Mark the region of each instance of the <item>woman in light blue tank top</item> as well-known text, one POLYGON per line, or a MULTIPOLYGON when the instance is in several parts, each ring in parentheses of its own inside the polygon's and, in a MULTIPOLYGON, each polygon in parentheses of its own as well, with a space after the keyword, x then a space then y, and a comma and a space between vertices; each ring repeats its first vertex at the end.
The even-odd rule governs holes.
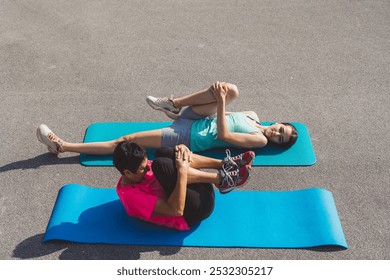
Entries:
MULTIPOLYGON (((230 147, 231 146, 240 147, 218 139, 217 118, 213 117, 211 118, 204 118, 197 120, 193 122, 191 127, 190 144, 190 149, 197 151, 201 151, 214 148, 230 147)), ((225 115, 227 126, 229 131, 236 133, 250 134, 255 133, 259 133, 259 130, 248 122, 247 119, 248 114, 240 112, 233 113, 225 115)))
POLYGON ((235 84, 215 82, 211 87, 189 95, 173 99, 148 96, 146 100, 151 107, 157 110, 163 111, 166 115, 174 120, 173 124, 166 128, 132 133, 112 141, 85 143, 73 143, 67 142, 58 137, 46 125, 41 125, 37 131, 38 140, 46 144, 52 153, 70 152, 99 155, 112 154, 117 144, 123 141, 132 141, 146 148, 173 147, 179 144, 184 144, 195 152, 220 147, 238 147, 251 149, 265 147, 269 142, 283 146, 288 147, 295 143, 298 135, 294 126, 287 123, 276 123, 267 127, 260 123, 257 115, 254 111, 231 113, 227 113, 224 108, 240 95, 235 84))

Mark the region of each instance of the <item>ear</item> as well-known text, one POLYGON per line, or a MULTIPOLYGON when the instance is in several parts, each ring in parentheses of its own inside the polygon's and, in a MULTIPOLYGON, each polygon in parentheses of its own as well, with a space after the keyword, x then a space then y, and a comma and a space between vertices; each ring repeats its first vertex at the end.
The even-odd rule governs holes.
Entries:
POLYGON ((125 169, 123 172, 123 175, 127 176, 126 177, 130 175, 130 176, 134 174, 129 170, 125 169))

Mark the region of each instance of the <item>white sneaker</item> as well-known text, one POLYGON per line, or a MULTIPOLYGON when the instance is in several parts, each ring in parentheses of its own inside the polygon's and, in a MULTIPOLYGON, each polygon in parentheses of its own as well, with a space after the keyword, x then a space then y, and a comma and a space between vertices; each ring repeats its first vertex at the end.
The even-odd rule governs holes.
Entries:
POLYGON ((36 132, 37 139, 42 143, 46 145, 50 153, 57 154, 58 154, 63 151, 62 150, 62 145, 64 141, 53 133, 45 124, 41 124, 38 128, 36 132))
POLYGON ((157 98, 152 96, 148 96, 146 99, 147 102, 153 109, 163 111, 169 118, 173 119, 177 119, 181 110, 180 108, 176 108, 173 103, 172 98, 162 97, 164 98, 157 98))

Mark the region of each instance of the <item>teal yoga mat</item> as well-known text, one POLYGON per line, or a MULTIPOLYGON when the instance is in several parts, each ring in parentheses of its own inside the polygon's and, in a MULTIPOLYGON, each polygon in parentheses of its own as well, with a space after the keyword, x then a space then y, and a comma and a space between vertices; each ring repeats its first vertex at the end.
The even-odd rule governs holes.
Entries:
MULTIPOLYGON (((270 145, 261 149, 255 149, 256 157, 253 163, 254 166, 308 166, 312 165, 316 162, 316 158, 307 127, 301 123, 293 122, 297 129, 299 134, 298 140, 293 146, 288 149, 278 148, 270 145)), ((146 122, 116 123, 109 122, 105 123, 96 123, 89 126, 85 132, 84 142, 96 142, 113 140, 125 135, 136 132, 163 128, 170 125, 172 122, 146 122)), ((112 156, 94 156, 82 154, 80 157, 81 164, 88 166, 109 166, 113 165, 112 160, 112 156)), ((199 153, 211 157, 222 159, 226 156, 225 149, 214 149, 199 153)), ((234 149, 230 148, 233 156, 243 152, 243 149, 234 149)), ((148 158, 153 159, 155 149, 148 149, 148 158)), ((263 122, 264 125, 269 125, 269 122, 263 122)))
POLYGON ((182 232, 151 224, 127 215, 117 196, 115 189, 101 188, 95 188, 73 184, 63 186, 59 192, 43 241, 62 240, 84 243, 96 243, 115 244, 214 247, 302 248, 329 245, 347 247, 346 241, 331 192, 320 188, 316 188, 293 191, 234 191, 226 195, 222 195, 216 192, 215 208, 211 216, 189 231, 182 232))

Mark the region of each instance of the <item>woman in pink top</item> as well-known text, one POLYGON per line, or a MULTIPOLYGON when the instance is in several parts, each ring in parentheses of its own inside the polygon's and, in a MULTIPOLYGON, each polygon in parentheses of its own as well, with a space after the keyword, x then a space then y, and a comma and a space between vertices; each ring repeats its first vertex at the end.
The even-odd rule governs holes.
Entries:
POLYGON ((250 153, 233 158, 228 157, 223 160, 214 159, 198 155, 192 154, 186 146, 180 144, 174 148, 165 147, 157 150, 154 161, 149 161, 144 149, 134 142, 124 141, 118 144, 114 151, 113 158, 114 165, 122 175, 117 184, 117 193, 128 215, 132 216, 160 225, 179 230, 187 230, 199 223, 212 213, 214 206, 214 196, 213 183, 223 194, 231 191, 234 187, 242 187, 248 180, 254 155, 250 153), (216 169, 217 173, 201 171, 202 168, 209 169, 216 169), (233 177, 237 181, 233 184, 229 184, 229 180, 233 177))

